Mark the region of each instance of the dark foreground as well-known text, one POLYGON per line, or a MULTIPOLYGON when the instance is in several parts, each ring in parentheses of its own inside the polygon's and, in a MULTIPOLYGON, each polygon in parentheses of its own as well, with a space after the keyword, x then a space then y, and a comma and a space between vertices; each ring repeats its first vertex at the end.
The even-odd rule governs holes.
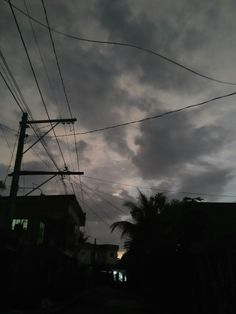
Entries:
POLYGON ((84 314, 106 314, 110 313, 115 314, 132 314, 161 313, 156 311, 143 300, 135 296, 130 292, 126 289, 118 287, 106 285, 102 285, 95 288, 88 289, 87 291, 74 296, 72 299, 60 304, 50 304, 50 300, 45 300, 44 308, 37 309, 33 310, 12 310, 4 312, 4 314, 47 314, 51 313, 64 314, 77 314, 75 313, 84 314))

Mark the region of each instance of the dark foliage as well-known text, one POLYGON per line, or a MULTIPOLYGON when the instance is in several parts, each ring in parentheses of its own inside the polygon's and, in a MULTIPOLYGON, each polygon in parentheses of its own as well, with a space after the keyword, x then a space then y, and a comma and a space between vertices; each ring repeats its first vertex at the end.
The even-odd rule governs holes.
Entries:
POLYGON ((227 247, 225 241, 223 246, 218 243, 210 244, 207 233, 207 215, 198 210, 200 199, 185 198, 181 201, 174 200, 169 201, 160 193, 149 198, 140 192, 137 204, 129 202, 125 204, 131 209, 130 213, 133 222, 115 222, 111 227, 112 231, 117 228, 121 230, 122 236, 126 238, 125 246, 127 251, 122 260, 122 264, 127 270, 129 287, 155 308, 166 313, 174 313, 179 311, 183 313, 229 313, 233 301, 231 297, 230 282, 234 279, 229 277, 230 269, 234 262, 232 245, 229 249, 231 267, 228 263, 225 275, 223 266, 228 258, 226 252, 227 247), (222 283, 229 285, 223 288, 222 283))

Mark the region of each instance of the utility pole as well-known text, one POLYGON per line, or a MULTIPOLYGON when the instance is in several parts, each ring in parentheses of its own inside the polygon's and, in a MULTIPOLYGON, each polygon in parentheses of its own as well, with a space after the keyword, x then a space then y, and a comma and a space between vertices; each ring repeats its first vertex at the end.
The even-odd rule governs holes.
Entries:
POLYGON ((51 177, 29 192, 25 196, 29 195, 39 187, 46 183, 57 175, 62 175, 60 176, 69 175, 83 175, 83 172, 71 172, 66 169, 65 171, 21 171, 21 164, 23 156, 26 153, 45 136, 52 130, 60 123, 73 123, 77 120, 75 118, 67 119, 40 120, 28 121, 28 113, 23 113, 21 122, 20 123, 21 126, 19 138, 17 150, 14 168, 14 172, 8 175, 13 177, 12 178, 9 201, 9 210, 7 220, 7 228, 11 230, 12 219, 14 215, 16 204, 16 200, 18 189, 19 179, 21 175, 52 175, 51 177), (26 134, 26 130, 29 124, 39 124, 42 123, 51 123, 51 128, 37 139, 31 146, 24 151, 24 142, 26 134), (53 126, 52 123, 56 123, 53 126))
POLYGON ((7 219, 7 228, 11 230, 12 217, 13 217, 15 209, 15 201, 17 194, 19 181, 21 164, 22 160, 24 146, 24 142, 26 133, 28 114, 27 113, 23 113, 21 122, 20 123, 21 126, 16 156, 14 169, 10 192, 9 209, 9 211, 7 219))
POLYGON ((14 198, 17 196, 18 186, 20 174, 21 163, 23 155, 24 144, 25 136, 27 125, 27 121, 28 115, 27 113, 23 113, 21 123, 21 127, 18 144, 15 162, 14 170, 13 174, 14 173, 12 180, 10 192, 10 198, 14 198))

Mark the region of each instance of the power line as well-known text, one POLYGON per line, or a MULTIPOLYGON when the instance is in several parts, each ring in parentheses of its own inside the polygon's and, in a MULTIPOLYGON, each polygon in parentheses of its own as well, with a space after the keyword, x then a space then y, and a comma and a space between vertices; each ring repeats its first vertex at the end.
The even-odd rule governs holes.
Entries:
MULTIPOLYGON (((7 76, 10 83, 9 85, 5 82, 12 95, 20 108, 23 113, 22 109, 23 110, 26 110, 33 121, 34 119, 33 115, 29 107, 26 102, 18 84, 17 83, 13 75, 1 50, 0 51, 0 57, 2 60, 8 74, 7 76), (15 93, 13 94, 12 87, 13 89, 15 93), (10 88, 10 84, 11 86, 12 88, 10 88), (25 109, 21 108, 25 107, 25 109)), ((41 139, 40 141, 46 152, 56 168, 59 170, 59 168, 51 153, 49 151, 47 147, 47 145, 44 139, 41 139)), ((38 127, 36 126, 30 125, 36 136, 39 139, 42 135, 38 127), (38 136, 37 132, 38 133, 40 134, 38 136)), ((6 80, 3 77, 4 81, 6 80)))
MULTIPOLYGON (((0 69, 0 74, 3 79, 3 80, 18 106, 22 112, 22 114, 25 110, 26 109, 23 109, 22 105, 19 101, 17 97, 15 95, 11 87, 7 81, 6 80, 1 71, 0 69)), ((42 144, 45 150, 52 161, 57 169, 59 170, 59 168, 56 163, 53 157, 46 147, 46 143, 42 140, 41 139, 41 144, 42 144)), ((31 125, 32 128, 37 137, 39 138, 39 135, 37 133, 35 128, 31 125)), ((27 105, 27 107, 26 110, 32 118, 33 118, 32 114, 29 110, 27 105)), ((17 91, 19 88, 15 80, 13 82, 15 85, 16 83, 17 91)), ((10 73, 13 78, 14 78, 8 66, 7 69, 10 73)), ((23 100, 25 104, 24 98, 23 99, 23 100)), ((22 93, 21 96, 23 97, 22 93)))
MULTIPOLYGON (((151 54, 160 58, 185 70, 193 74, 206 79, 219 83, 227 85, 236 85, 236 82, 231 82, 218 79, 215 78, 201 73, 170 58, 158 52, 135 44, 115 41, 111 41, 99 40, 85 38, 78 36, 72 35, 48 26, 43 23, 35 18, 31 16, 13 4, 12 6, 21 13, 29 18, 36 23, 44 27, 49 28, 51 32, 52 31, 65 37, 76 40, 98 44, 117 46, 120 46, 132 48, 151 54)), ((3 1, 7 2, 7 0, 3 1)))
MULTIPOLYGON (((97 212, 90 206, 85 202, 84 201, 85 207, 90 211, 102 222, 107 226, 110 228, 110 226, 97 212)), ((81 202, 81 198, 80 200, 79 196, 77 196, 79 199, 81 202)))
POLYGON ((19 87, 19 86, 16 81, 13 74, 12 73, 4 56, 1 50, 0 51, 0 57, 4 65, 6 70, 6 74, 10 83, 11 86, 14 91, 19 102, 21 103, 22 107, 25 107, 30 117, 33 118, 32 112, 31 111, 25 100, 23 95, 19 87))
POLYGON ((140 186, 130 184, 122 183, 104 179, 84 175, 85 178, 100 181, 110 185, 111 184, 115 184, 117 185, 130 187, 138 189, 144 189, 162 192, 163 193, 168 193, 183 194, 198 195, 216 197, 226 197, 236 198, 236 195, 215 194, 201 193, 185 191, 169 190, 159 189, 154 187, 140 186))
MULTIPOLYGON (((45 101, 37 78, 36 73, 33 66, 29 53, 24 40, 20 27, 18 22, 12 5, 10 0, 9 0, 8 4, 9 3, 11 11, 13 15, 14 20, 16 24, 17 29, 26 54, 31 70, 41 99, 45 110, 47 115, 48 119, 51 120, 50 117, 45 101)), ((53 130, 54 136, 55 136, 58 147, 64 163, 64 167, 67 168, 63 153, 58 140, 54 128, 53 130)))
POLYGON ((17 135, 15 139, 15 140, 12 151, 11 150, 11 155, 9 163, 6 171, 6 175, 3 182, 4 182, 4 186, 5 185, 9 172, 12 162, 14 155, 14 154, 16 147, 17 142, 19 134, 19 130, 18 129, 17 135))
POLYGON ((64 81, 61 70, 60 66, 56 49, 52 34, 51 29, 49 23, 47 12, 44 2, 44 0, 41 0, 43 7, 46 21, 48 30, 49 32, 50 38, 52 45, 53 51, 55 58, 59 74, 63 89, 63 90, 65 97, 67 105, 71 117, 72 119, 72 113, 68 97, 66 90, 64 81))
POLYGON ((6 125, 1 122, 0 124, 2 127, 7 129, 12 132, 17 133, 17 130, 13 129, 10 127, 6 125))
MULTIPOLYGON (((44 71, 46 75, 47 80, 49 84, 49 87, 55 103, 57 106, 58 107, 57 99, 54 90, 53 85, 50 78, 45 61, 44 62, 43 54, 40 47, 35 30, 33 26, 32 20, 29 18, 28 18, 31 29, 33 35, 34 41, 36 45, 41 62, 43 66, 44 71)), ((29 9, 26 0, 24 0, 24 4, 28 15, 29 15, 29 9)))
POLYGON ((10 154, 12 152, 9 142, 5 133, 4 129, 0 123, 0 128, 3 135, 3 137, 10 151, 10 154))
MULTIPOLYGON (((14 77, 1 50, 0 51, 0 56, 2 60, 8 74, 7 76, 9 81, 11 82, 10 79, 13 81, 9 84, 3 75, 1 71, 0 70, 0 74, 13 97, 23 114, 24 110, 28 113, 32 120, 34 120, 33 115, 23 96, 19 87, 14 77), (18 97, 16 96, 18 91, 18 97), (13 91, 14 88, 14 93, 13 91)), ((47 147, 47 145, 44 139, 41 139, 40 141, 42 145, 49 157, 53 163, 57 170, 60 170, 57 164, 52 155, 49 151, 47 147)), ((42 136, 40 130, 32 125, 30 125, 35 134, 38 139, 42 136)))
MULTIPOLYGON (((51 30, 50 25, 44 0, 41 0, 41 1, 43 8, 49 34, 56 62, 57 67, 61 82, 66 102, 70 115, 71 119, 72 117, 72 112, 71 107, 65 85, 64 80, 61 69, 60 65, 56 48, 55 44, 51 30)), ((74 124, 72 125, 73 131, 74 141, 75 147, 76 159, 77 161, 78 171, 80 171, 79 157, 76 139, 75 133, 75 129, 74 124)), ((82 184, 82 180, 80 177, 81 195, 83 201, 83 193, 82 184)))
MULTIPOLYGON (((10 86, 12 91, 14 91, 14 94, 19 102, 20 103, 21 103, 22 105, 21 100, 15 89, 15 87, 11 80, 11 79, 8 72, 6 68, 4 68, 3 64, 0 63, 0 66, 2 70, 6 80, 8 81, 9 86, 10 86)), ((1 51, 0 49, 0 54, 1 60, 3 56, 2 57, 1 51)))
MULTIPOLYGON (((96 206, 96 208, 100 209, 99 212, 100 213, 102 212, 104 216, 105 216, 108 221, 111 220, 113 220, 111 216, 102 208, 100 204, 99 205, 95 204, 96 206)), ((98 203, 99 202, 97 198, 93 194, 90 190, 87 189, 87 192, 84 188, 84 193, 89 197, 87 198, 91 200, 91 196, 93 198, 96 203, 98 203)), ((84 187, 84 184, 83 185, 84 187)))
POLYGON ((96 196, 97 194, 99 198, 103 200, 107 203, 117 211, 120 213, 124 214, 128 214, 125 211, 118 207, 108 200, 97 191, 96 190, 91 188, 84 183, 83 184, 84 186, 92 192, 96 194, 96 196))
MULTIPOLYGON (((130 121, 101 128, 91 130, 84 132, 78 132, 74 134, 76 135, 84 135, 103 131, 120 127, 127 126, 133 124, 139 123, 151 120, 156 119, 172 114, 180 112, 185 110, 204 105, 217 100, 229 97, 236 95, 236 91, 231 93, 230 93, 212 98, 202 102, 196 104, 190 105, 173 110, 162 113, 157 115, 151 116, 144 118, 130 121)), ((62 134, 57 136, 60 137, 70 136, 73 134, 68 134, 64 135, 62 134)))
MULTIPOLYGON (((40 57, 41 62, 43 66, 44 71, 49 85, 49 87, 55 103, 58 108, 59 110, 59 108, 55 92, 54 91, 53 85, 48 72, 46 64, 44 60, 42 51, 41 50, 40 45, 38 41, 36 33, 31 19, 29 18, 28 18, 33 36, 38 52, 38 53, 40 57)), ((28 5, 26 0, 24 0, 24 4, 28 15, 30 14, 29 11, 28 5)), ((44 128, 49 126, 44 126, 40 128, 44 128)), ((51 124, 48 125, 51 126, 51 124)))
POLYGON ((24 111, 20 103, 15 95, 12 90, 10 86, 4 76, 1 70, 0 69, 0 74, 5 84, 10 92, 14 99, 21 111, 23 113, 24 111))

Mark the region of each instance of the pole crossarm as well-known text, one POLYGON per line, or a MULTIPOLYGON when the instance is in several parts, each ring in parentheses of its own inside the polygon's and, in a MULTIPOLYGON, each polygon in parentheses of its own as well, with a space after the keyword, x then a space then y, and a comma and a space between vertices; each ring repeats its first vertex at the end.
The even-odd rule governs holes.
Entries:
POLYGON ((43 120, 37 120, 27 121, 27 124, 32 124, 47 123, 72 123, 72 124, 78 120, 76 118, 72 118, 70 119, 59 119, 43 120))
MULTIPOLYGON (((66 171, 19 171, 19 175, 23 176, 30 175, 64 175, 82 175, 85 173, 83 172, 66 171)), ((11 173, 7 176, 14 176, 14 171, 13 173, 11 173)))

